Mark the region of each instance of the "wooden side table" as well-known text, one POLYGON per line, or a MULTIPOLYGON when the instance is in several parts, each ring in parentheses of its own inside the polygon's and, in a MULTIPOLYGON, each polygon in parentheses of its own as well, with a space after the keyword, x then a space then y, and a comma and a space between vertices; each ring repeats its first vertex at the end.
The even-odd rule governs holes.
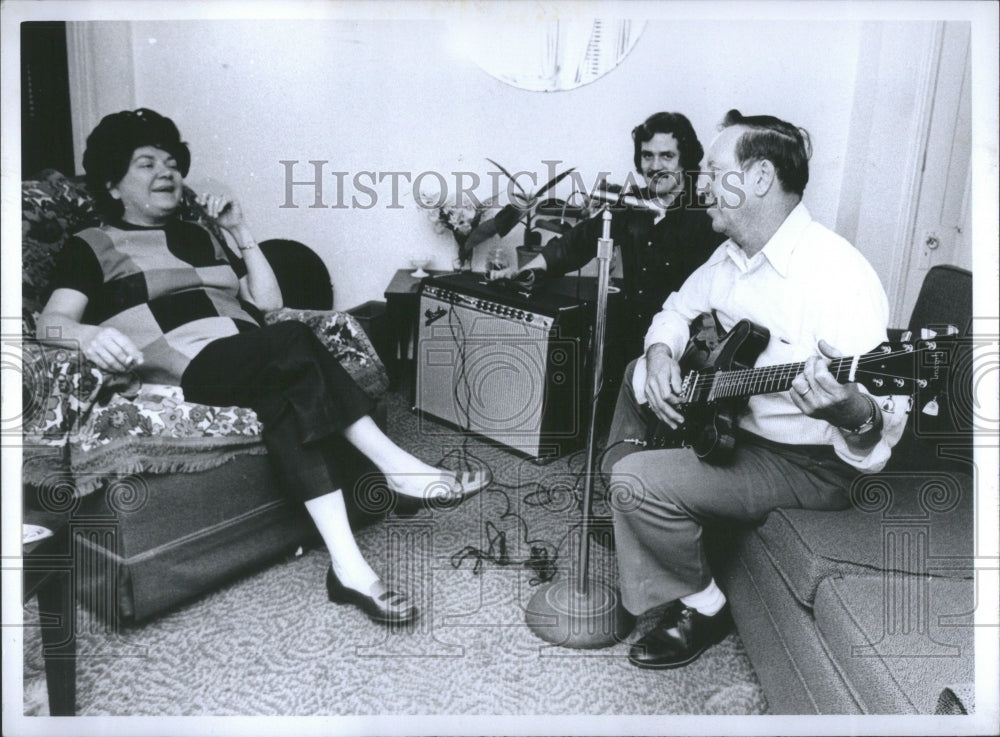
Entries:
POLYGON ((25 509, 24 524, 36 525, 52 531, 50 536, 23 543, 23 602, 28 602, 33 597, 37 597, 49 702, 50 716, 71 716, 75 714, 76 675, 75 603, 73 589, 73 563, 71 538, 67 515, 25 509))

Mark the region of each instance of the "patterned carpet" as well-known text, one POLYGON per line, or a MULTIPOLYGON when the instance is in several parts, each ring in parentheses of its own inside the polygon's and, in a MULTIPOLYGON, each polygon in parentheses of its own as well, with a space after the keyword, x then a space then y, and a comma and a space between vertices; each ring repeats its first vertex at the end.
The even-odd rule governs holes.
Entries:
MULTIPOLYGON (((390 395, 390 436, 421 457, 455 467, 462 460, 489 465, 497 480, 490 489, 457 507, 422 511, 407 520, 392 515, 357 532, 358 542, 371 564, 416 599, 424 616, 408 631, 392 632, 371 623, 355 609, 327 603, 323 582, 329 556, 320 548, 286 559, 150 622, 109 632, 81 611, 77 694, 78 714, 87 716, 190 715, 668 715, 765 714, 767 704, 738 637, 734 632, 689 667, 671 671, 642 671, 626 663, 627 641, 601 650, 568 649, 544 643, 525 626, 524 610, 547 567, 523 565, 534 546, 536 561, 556 559, 557 576, 573 576, 575 536, 567 533, 580 520, 578 481, 585 458, 580 453, 540 467, 498 448, 448 432, 413 416, 403 395, 390 395), (469 546, 491 555, 491 560, 459 557, 469 546)), ((25 630, 25 715, 47 713, 38 630, 25 630)), ((614 555, 599 545, 590 545, 594 576, 614 578, 614 555)), ((36 621, 29 604, 25 621, 36 621)))

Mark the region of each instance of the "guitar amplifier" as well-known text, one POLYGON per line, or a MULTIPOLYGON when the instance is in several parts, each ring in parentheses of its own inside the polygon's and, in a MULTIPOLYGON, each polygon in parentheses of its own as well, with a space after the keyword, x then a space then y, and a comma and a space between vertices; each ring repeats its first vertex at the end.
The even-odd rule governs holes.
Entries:
MULTIPOLYGON (((528 294, 496 290, 481 275, 468 272, 427 279, 420 288, 415 407, 421 418, 429 417, 497 442, 532 458, 558 457, 581 445, 586 430, 586 370, 581 343, 586 326, 582 302, 557 294, 528 294)), ((419 430, 426 435, 441 432, 439 424, 421 421, 419 430)))

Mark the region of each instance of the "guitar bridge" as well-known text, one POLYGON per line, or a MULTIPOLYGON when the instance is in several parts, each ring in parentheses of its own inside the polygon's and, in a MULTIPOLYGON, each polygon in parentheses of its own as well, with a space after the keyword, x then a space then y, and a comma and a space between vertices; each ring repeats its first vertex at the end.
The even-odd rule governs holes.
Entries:
POLYGON ((682 404, 687 405, 692 401, 697 372, 692 370, 687 374, 683 380, 680 392, 680 396, 682 400, 682 404))

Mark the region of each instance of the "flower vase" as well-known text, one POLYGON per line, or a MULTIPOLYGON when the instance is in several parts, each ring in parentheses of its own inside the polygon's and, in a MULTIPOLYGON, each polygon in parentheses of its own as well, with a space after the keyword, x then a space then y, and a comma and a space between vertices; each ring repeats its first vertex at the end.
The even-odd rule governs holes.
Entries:
POLYGON ((453 269, 460 272, 465 271, 471 271, 472 267, 472 254, 471 249, 466 249, 466 244, 468 237, 468 233, 461 233, 456 230, 453 233, 458 249, 458 256, 453 262, 453 269))

